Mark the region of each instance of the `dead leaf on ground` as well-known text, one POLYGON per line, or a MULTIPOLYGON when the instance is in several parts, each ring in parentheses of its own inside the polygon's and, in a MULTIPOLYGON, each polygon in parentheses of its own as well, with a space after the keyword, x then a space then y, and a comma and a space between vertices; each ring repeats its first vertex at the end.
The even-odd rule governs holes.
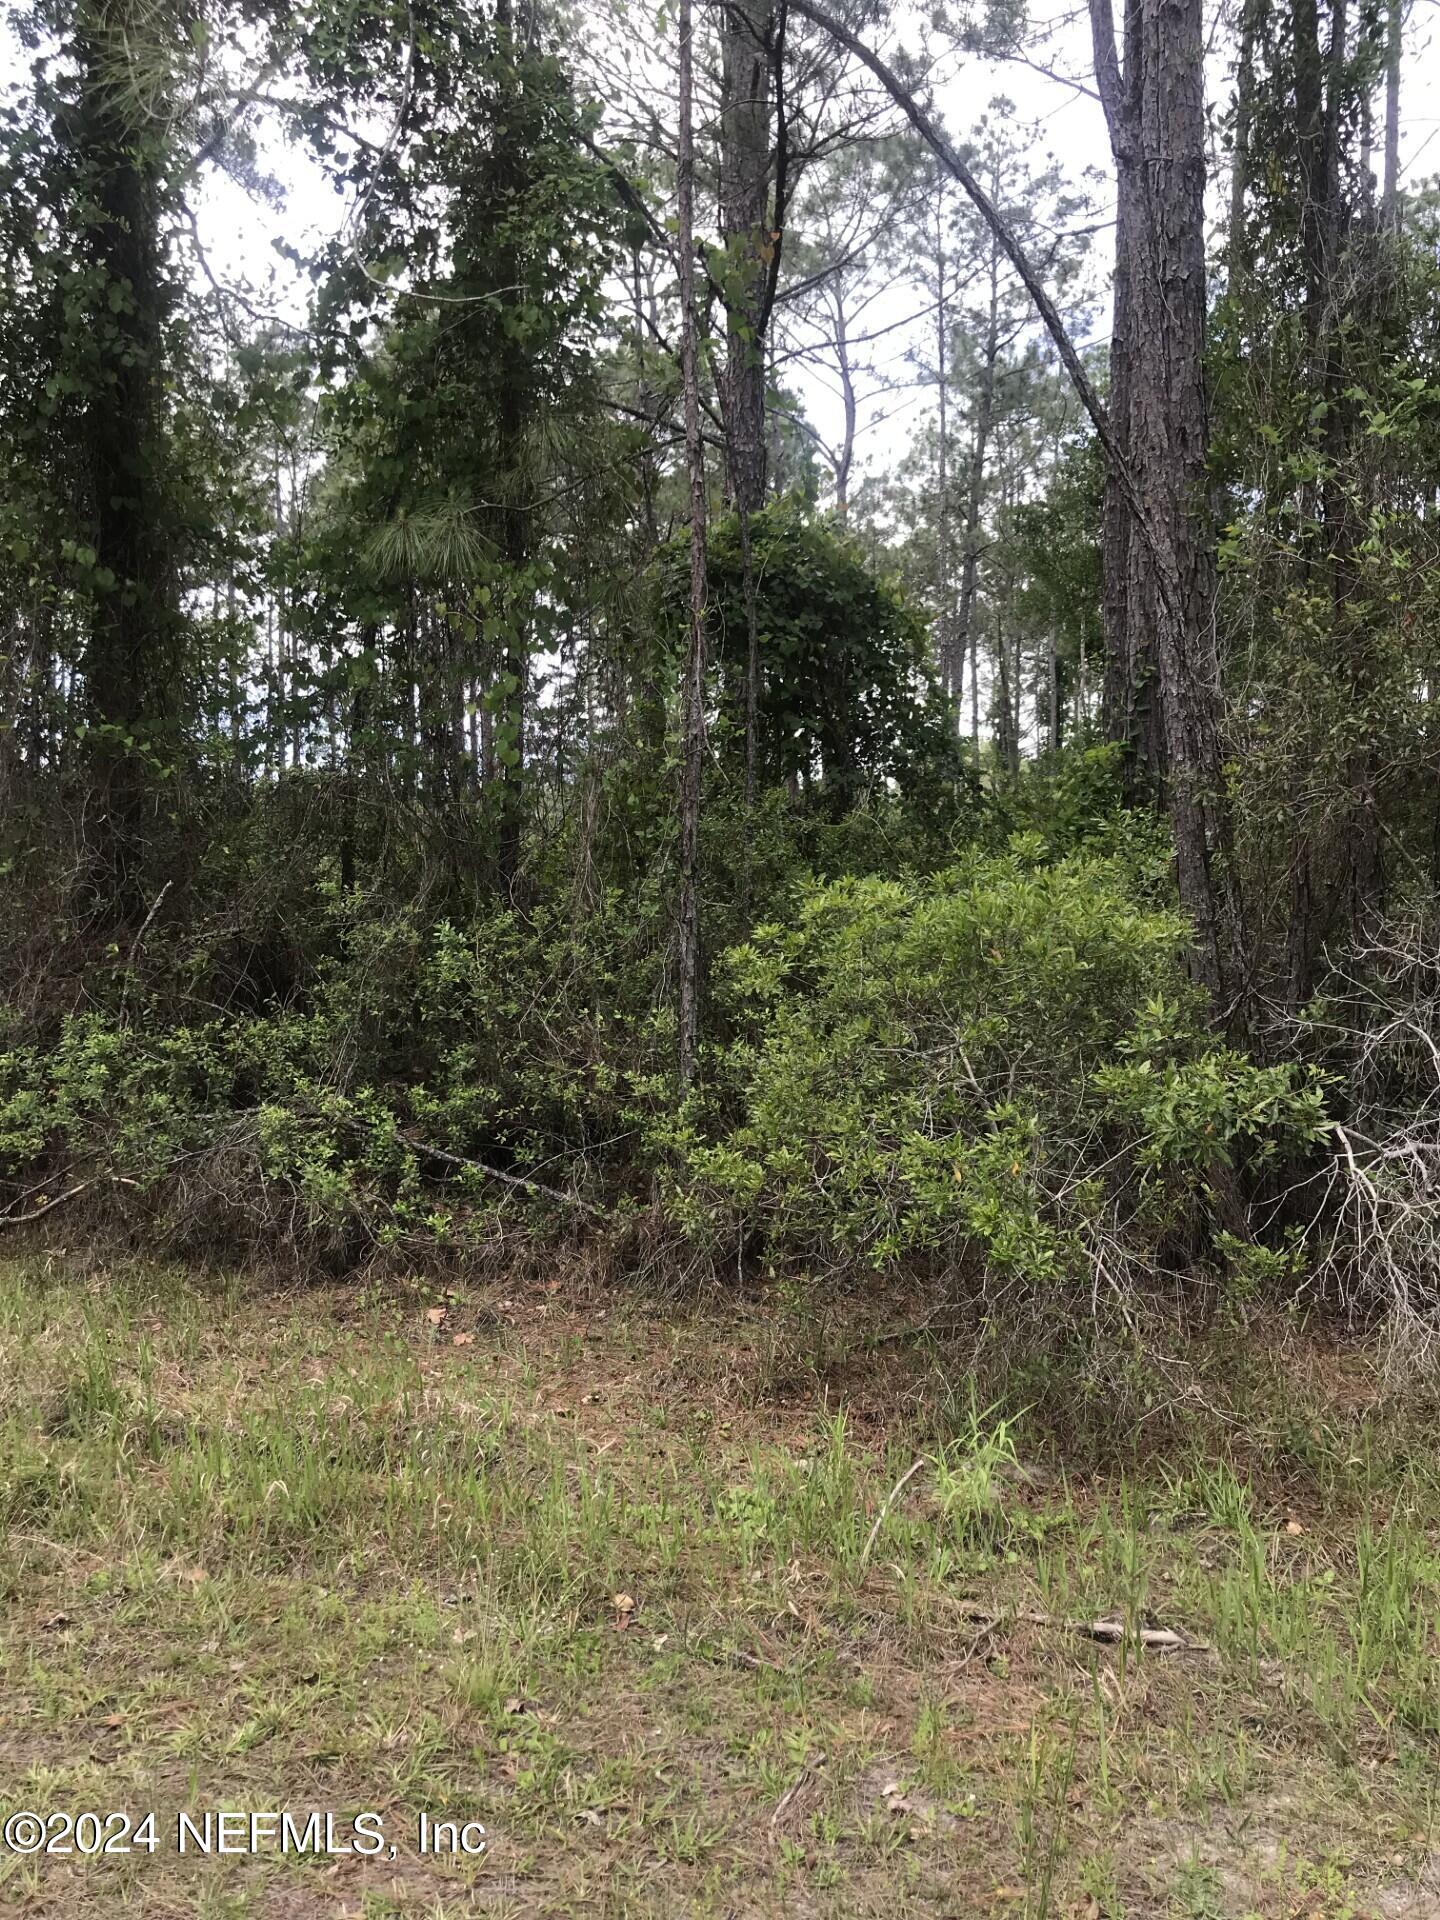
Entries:
POLYGON ((442 1324, 448 1315, 448 1308, 444 1306, 434 1306, 426 1310, 425 1318, 431 1326, 438 1326, 442 1324))

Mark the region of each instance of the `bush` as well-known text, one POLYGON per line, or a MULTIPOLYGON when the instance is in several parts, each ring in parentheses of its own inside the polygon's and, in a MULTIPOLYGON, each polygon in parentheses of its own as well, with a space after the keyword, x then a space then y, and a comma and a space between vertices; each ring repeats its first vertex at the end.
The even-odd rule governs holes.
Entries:
POLYGON ((844 859, 900 835, 924 852, 898 800, 837 823, 795 824, 774 794, 750 821, 713 809, 707 935, 717 945, 742 924, 724 863, 743 868, 759 899, 799 898, 791 921, 761 927, 717 966, 702 1091, 676 1104, 665 872, 657 868, 626 890, 604 887, 442 920, 357 893, 311 894, 300 963, 270 969, 290 984, 226 1003, 195 967, 196 942, 153 955, 148 987, 126 963, 94 979, 90 1006, 59 1018, 11 1021, 0 1061, 0 1174, 19 1213, 79 1184, 144 1209, 147 1242, 348 1267, 388 1244, 415 1258, 490 1242, 503 1220, 551 1225, 660 1204, 661 1226, 703 1252, 765 1247, 773 1260, 964 1272, 981 1303, 1041 1295, 1070 1314, 1110 1297, 1129 1315, 1162 1278, 1229 1271, 1238 1292, 1289 1274, 1289 1252, 1251 1245, 1244 1196, 1257 1177, 1310 1150, 1326 1131, 1318 1069, 1262 1066, 1215 1042, 1183 967, 1185 933, 1151 837, 1115 826, 1105 851, 1056 852, 1035 832, 936 872, 805 880, 834 840, 844 859))
POLYGON ((1004 856, 979 857, 926 881, 847 880, 807 891, 794 927, 766 926, 726 957, 727 997, 736 1037, 715 1056, 710 1094, 682 1114, 671 1203, 693 1233, 722 1239, 758 1227, 772 1255, 884 1267, 919 1257, 974 1272, 987 1299, 1008 1288, 1093 1304, 1106 1291, 1129 1310, 1163 1270, 1219 1258, 1237 1236, 1237 1178, 1312 1147, 1326 1131, 1319 1076, 1291 1067, 1263 1067, 1214 1042, 1183 969, 1184 926, 1177 914, 1145 903, 1130 861, 1079 855, 1043 865, 1039 845, 1022 838, 1004 856))
POLYGON ((1314 1282, 1351 1316, 1384 1322, 1389 1371, 1400 1380, 1440 1351, 1440 900, 1422 895, 1380 922, 1335 958, 1321 992, 1286 1038, 1296 1040, 1327 1069, 1335 1084, 1336 1150, 1293 1200, 1299 1228, 1316 1249, 1314 1282))
POLYGON ((79 1012, 0 1054, 0 1173, 17 1199, 39 1174, 113 1185, 151 1205, 154 1234, 184 1244, 352 1261, 377 1242, 426 1247, 473 1244, 524 1191, 462 1163, 470 1160, 563 1193, 604 1188, 613 1201, 637 1163, 630 1146, 652 1116, 649 1085, 670 1045, 667 1020, 656 1016, 650 932, 634 901, 608 896, 581 922, 553 910, 498 910, 464 928, 372 908, 353 895, 331 905, 323 957, 288 1004, 187 1020, 165 1005, 79 1012))

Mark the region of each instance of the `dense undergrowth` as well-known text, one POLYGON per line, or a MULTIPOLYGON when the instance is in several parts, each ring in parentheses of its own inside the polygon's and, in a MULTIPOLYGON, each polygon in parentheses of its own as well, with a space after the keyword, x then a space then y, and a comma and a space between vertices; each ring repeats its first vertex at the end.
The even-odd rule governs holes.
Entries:
POLYGON ((1431 1235, 1423 1190, 1434 1155, 1426 947, 1395 948, 1384 987, 1361 954, 1302 1022, 1245 1050, 1218 1040, 1208 1006, 1190 983, 1163 838, 1152 821, 1117 805, 1110 754, 1091 750, 997 800, 929 813, 895 798, 818 818, 772 792, 750 815, 722 792, 708 814, 710 976, 701 1081, 683 1100, 675 1093, 668 871, 637 846, 631 794, 611 790, 578 847, 573 817, 535 843, 525 884, 508 900, 433 877, 413 847, 365 886, 341 885, 323 781, 281 783, 211 841, 207 870, 123 951, 67 975, 59 942, 49 974, 7 1010, 0 1066, 0 1153, 11 1225, 66 1203, 150 1246, 345 1274, 381 1261, 443 1265, 580 1232, 628 1263, 675 1275, 779 1275, 822 1289, 828 1276, 907 1271, 943 1280, 972 1324, 1132 1348, 1155 1328, 1282 1304, 1335 1303, 1428 1338, 1431 1235), (284 881, 267 887, 278 839, 290 836, 284 881), (1383 1015, 1403 986, 1408 1009, 1383 1015))

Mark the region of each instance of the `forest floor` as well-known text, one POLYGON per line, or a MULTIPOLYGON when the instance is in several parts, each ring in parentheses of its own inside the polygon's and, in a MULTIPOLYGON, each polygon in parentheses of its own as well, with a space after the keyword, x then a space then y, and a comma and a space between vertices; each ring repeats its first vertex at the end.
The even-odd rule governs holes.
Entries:
POLYGON ((1281 1917, 1440 1916, 1437 1622, 1440 1584, 1440 1450, 1365 1403, 1368 1375, 1340 1355, 1287 1355, 1287 1395, 1224 1446, 1181 1438, 1085 1472, 945 1387, 946 1356, 926 1339, 879 1338, 917 1304, 874 1295, 838 1325, 784 1300, 666 1303, 567 1275, 504 1286, 276 1288, 39 1254, 0 1265, 0 1795, 5 1813, 155 1812, 155 1846, 97 1857, 0 1854, 0 1913, 63 1916, 687 1915, 1281 1917), (369 1859, 264 1846, 219 1856, 178 1851, 178 1814, 314 1810, 378 1817, 385 1852, 369 1859), (483 1823, 485 1852, 458 1859, 420 1853, 419 1817, 483 1823), (1097 1619, 1125 1623, 1118 1645, 1079 1630, 1097 1619), (1171 1629, 1182 1646, 1142 1645, 1140 1627, 1171 1629))

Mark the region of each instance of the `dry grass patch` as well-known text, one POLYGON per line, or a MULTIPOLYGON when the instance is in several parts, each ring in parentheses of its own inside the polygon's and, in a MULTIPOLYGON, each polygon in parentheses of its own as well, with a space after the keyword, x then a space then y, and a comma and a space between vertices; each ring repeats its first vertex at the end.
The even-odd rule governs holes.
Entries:
POLYGON ((1124 1471, 1068 1473, 1036 1427, 954 1389, 956 1359, 924 1341, 881 1340, 917 1303, 889 1300, 809 1329, 793 1300, 666 1307, 581 1281, 272 1291, 146 1267, 89 1271, 55 1256, 0 1268, 0 1482, 4 1810, 156 1810, 164 1846, 102 1860, 0 1858, 0 1908, 40 1915, 807 1915, 1335 1916, 1390 1915, 1424 1892, 1434 1837, 1439 1493, 1428 1444, 1350 1399, 1331 1424, 1311 1400, 1228 1451, 1193 1438, 1124 1471), (379 1813, 393 1859, 262 1852, 197 1860, 168 1843, 180 1810, 311 1810, 379 1813), (489 1850, 468 1862, 420 1856, 420 1817, 484 1822, 489 1850), (1185 1652, 1149 1652, 1134 1630, 1155 1623, 1183 1631, 1185 1652), (1118 1645, 1092 1640, 1067 1622, 1122 1621, 1118 1645))

